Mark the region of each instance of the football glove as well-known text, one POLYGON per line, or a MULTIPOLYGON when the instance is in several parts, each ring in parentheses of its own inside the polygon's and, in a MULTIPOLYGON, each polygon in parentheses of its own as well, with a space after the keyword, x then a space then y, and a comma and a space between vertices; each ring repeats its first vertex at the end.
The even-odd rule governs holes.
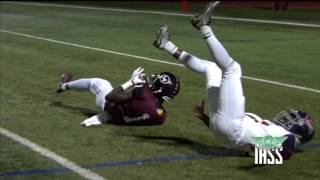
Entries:
POLYGON ((145 82, 147 82, 142 78, 146 75, 143 73, 144 69, 140 67, 133 71, 133 72, 130 79, 127 82, 122 85, 122 89, 125 90, 133 86, 134 87, 142 87, 145 82))
POLYGON ((144 69, 140 67, 135 70, 133 72, 131 76, 131 80, 135 79, 136 78, 144 75, 143 70, 144 72, 144 69))
POLYGON ((144 69, 140 67, 138 68, 132 73, 131 80, 133 84, 134 87, 142 87, 143 85, 146 81, 141 78, 145 76, 144 72, 143 74, 144 69))

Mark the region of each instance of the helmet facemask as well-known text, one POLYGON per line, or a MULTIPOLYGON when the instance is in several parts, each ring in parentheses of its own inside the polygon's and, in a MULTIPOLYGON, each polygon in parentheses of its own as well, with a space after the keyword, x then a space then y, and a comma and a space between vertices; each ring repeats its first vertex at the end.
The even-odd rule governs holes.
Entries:
POLYGON ((313 121, 309 116, 307 113, 290 109, 291 110, 286 111, 282 111, 277 114, 273 119, 274 123, 281 126, 287 130, 295 135, 301 142, 301 143, 305 143, 309 141, 313 138, 314 134, 314 128, 313 121))
POLYGON ((178 94, 180 85, 179 80, 174 74, 167 72, 163 72, 159 74, 151 74, 147 79, 150 89, 152 90, 154 94, 161 102, 161 103, 165 101, 172 101, 175 95, 176 96, 178 94))

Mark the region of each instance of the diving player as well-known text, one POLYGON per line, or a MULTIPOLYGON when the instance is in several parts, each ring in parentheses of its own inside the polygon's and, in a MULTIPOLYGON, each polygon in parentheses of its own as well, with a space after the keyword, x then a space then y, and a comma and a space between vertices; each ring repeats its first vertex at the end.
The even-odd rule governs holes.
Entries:
POLYGON ((288 159, 300 143, 305 143, 311 140, 315 134, 313 121, 307 113, 300 111, 293 110, 280 112, 273 121, 265 120, 252 113, 245 113, 245 99, 241 82, 241 76, 242 74, 240 65, 231 57, 212 31, 211 27, 209 26, 214 7, 220 2, 211 2, 203 13, 192 18, 191 23, 201 34, 207 43, 210 52, 213 57, 214 62, 201 59, 187 52, 182 50, 170 41, 168 29, 167 25, 162 25, 156 35, 156 39, 154 42, 154 46, 167 52, 172 55, 187 67, 193 71, 200 73, 205 74, 206 78, 206 86, 208 95, 209 109, 209 115, 204 114, 203 103, 199 106, 194 107, 195 114, 217 135, 224 139, 228 146, 244 150, 250 153, 256 144, 252 137, 275 136, 287 136, 287 139, 282 143, 283 148, 282 155, 284 159, 288 159))

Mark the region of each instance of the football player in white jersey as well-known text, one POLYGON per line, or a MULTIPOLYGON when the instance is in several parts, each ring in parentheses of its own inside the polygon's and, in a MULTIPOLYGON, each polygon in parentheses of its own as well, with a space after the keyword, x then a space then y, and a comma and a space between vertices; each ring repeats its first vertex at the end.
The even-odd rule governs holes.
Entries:
POLYGON ((170 39, 167 25, 162 25, 156 35, 156 39, 154 42, 154 46, 167 52, 172 55, 187 67, 193 71, 200 73, 205 74, 206 78, 206 84, 209 106, 209 115, 207 116, 203 111, 204 102, 200 105, 194 107, 195 114, 217 135, 221 136, 225 141, 230 146, 251 152, 255 144, 253 137, 263 137, 268 135, 277 137, 282 136, 287 136, 287 139, 282 143, 283 149, 282 154, 284 159, 288 159, 299 144, 309 142, 315 134, 313 121, 307 113, 300 111, 291 110, 281 112, 275 117, 274 121, 264 120, 255 114, 249 113, 245 113, 245 99, 241 82, 241 78, 242 74, 240 65, 231 57, 223 46, 215 36, 210 26, 209 26, 214 7, 220 2, 210 2, 203 13, 192 18, 191 23, 201 34, 207 43, 210 52, 213 58, 211 61, 201 59, 177 47, 170 39))

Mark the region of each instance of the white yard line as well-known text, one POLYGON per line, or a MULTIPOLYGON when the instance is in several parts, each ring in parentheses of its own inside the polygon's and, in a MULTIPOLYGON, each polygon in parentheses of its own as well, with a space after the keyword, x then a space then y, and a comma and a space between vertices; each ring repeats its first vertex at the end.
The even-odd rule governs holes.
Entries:
POLYGON ((242 76, 242 78, 252 80, 266 83, 275 85, 287 87, 297 89, 313 92, 318 93, 320 93, 320 90, 310 88, 306 87, 300 86, 289 84, 279 82, 275 81, 267 80, 253 77, 247 76, 242 76))
MULTIPOLYGON (((27 34, 21 33, 5 30, 0 29, 1 32, 12 34, 25 37, 41 40, 60 44, 73 46, 92 50, 119 55, 139 59, 161 63, 166 64, 177 66, 184 67, 184 65, 179 63, 174 63, 162 60, 155 59, 141 56, 123 53, 114 51, 97 48, 87 46, 78 44, 72 43, 46 38, 31 35, 27 34)), ((320 93, 320 90, 290 84, 274 81, 262 79, 248 76, 241 76, 245 79, 247 79, 276 85, 286 87, 298 89, 317 93, 320 93)))
MULTIPOLYGON (((129 9, 109 8, 103 8, 86 6, 74 5, 53 4, 51 3, 35 3, 27 2, 29 3, 17 2, 12 2, 6 1, 6 3, 18 4, 23 5, 29 5, 36 6, 51 7, 72 8, 80 9, 97 10, 109 11, 130 12, 135 13, 156 14, 160 15, 179 16, 184 16, 189 17, 193 16, 193 14, 183 13, 175 13, 156 11, 149 11, 137 10, 129 9)), ((224 17, 216 16, 215 19, 227 20, 238 21, 250 22, 259 23, 275 24, 284 25, 298 26, 307 27, 313 27, 320 28, 320 24, 316 24, 298 23, 294 22, 278 21, 270 20, 252 19, 244 18, 224 17)))
POLYGON ((83 168, 79 166, 73 162, 49 150, 39 145, 32 142, 31 141, 16 134, 0 127, 0 134, 21 144, 28 147, 30 149, 46 157, 71 170, 83 177, 83 178, 91 180, 106 180, 105 178, 87 169, 83 168))
POLYGON ((108 50, 97 48, 87 46, 78 44, 72 43, 56 40, 40 37, 27 34, 4 30, 0 29, 1 32, 9 33, 12 34, 25 37, 41 40, 52 42, 60 44, 68 45, 83 48, 98 51, 108 53, 125 56, 134 58, 139 59, 144 59, 144 60, 157 62, 167 64, 178 66, 182 66, 183 67, 184 65, 176 63, 169 62, 161 60, 154 59, 141 56, 133 55, 119 52, 108 50))

